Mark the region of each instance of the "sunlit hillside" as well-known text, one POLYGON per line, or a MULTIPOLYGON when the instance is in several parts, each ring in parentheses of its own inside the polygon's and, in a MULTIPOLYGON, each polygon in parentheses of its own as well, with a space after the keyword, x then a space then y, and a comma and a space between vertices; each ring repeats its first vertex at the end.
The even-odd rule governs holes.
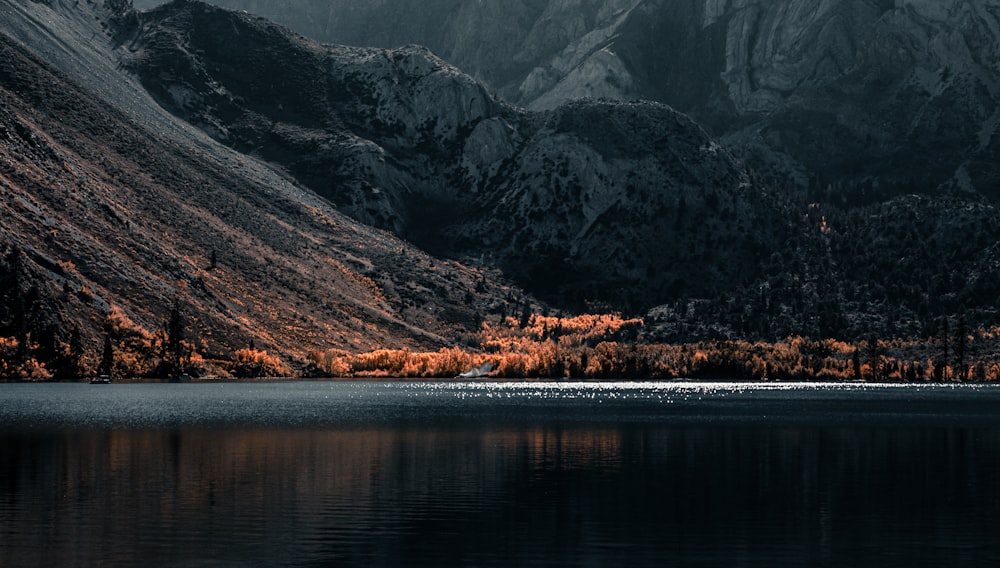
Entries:
MULTIPOLYGON (((74 79, 32 53, 50 48, 45 36, 35 36, 42 20, 69 41, 97 24, 65 15, 95 8, 13 3, 5 6, 4 34, 0 34, 0 250, 0 325, 6 378, 68 378, 97 372, 107 337, 112 344, 111 370, 130 377, 176 370, 180 352, 165 353, 165 344, 184 345, 183 356, 220 364, 194 365, 192 370, 208 373, 232 368, 238 350, 267 353, 281 361, 277 369, 301 366, 310 350, 336 348, 357 351, 381 346, 426 348, 452 344, 456 335, 476 327, 479 314, 525 304, 522 292, 498 283, 494 274, 433 258, 388 233, 353 222, 314 194, 295 185, 258 160, 225 149, 163 113, 148 96, 135 95, 135 84, 115 67, 109 52, 72 69, 74 79), (90 90, 117 83, 122 99, 107 102, 90 90), (183 319, 173 343, 167 336, 172 311, 183 319), (15 38, 31 40, 31 50, 15 38)), ((102 34, 95 41, 109 47, 110 39, 102 34)))

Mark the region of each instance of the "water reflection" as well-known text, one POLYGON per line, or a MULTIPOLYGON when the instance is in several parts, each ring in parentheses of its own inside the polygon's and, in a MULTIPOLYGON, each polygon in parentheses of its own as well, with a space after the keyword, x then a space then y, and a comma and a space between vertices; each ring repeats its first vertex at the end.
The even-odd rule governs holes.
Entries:
POLYGON ((595 428, 555 424, 503 429, 385 427, 314 430, 278 429, 75 430, 1 433, 0 565, 9 566, 220 565, 272 566, 411 565, 661 565, 666 561, 712 565, 975 565, 1000 559, 1000 433, 992 429, 938 428, 699 428, 640 425, 595 428))

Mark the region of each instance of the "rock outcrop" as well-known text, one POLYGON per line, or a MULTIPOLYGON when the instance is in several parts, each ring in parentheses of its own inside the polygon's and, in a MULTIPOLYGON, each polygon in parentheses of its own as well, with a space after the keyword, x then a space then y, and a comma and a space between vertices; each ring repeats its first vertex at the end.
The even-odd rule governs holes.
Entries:
POLYGON ((832 192, 835 199, 853 199, 863 191, 869 201, 907 192, 934 193, 956 189, 998 197, 995 169, 985 165, 987 155, 993 155, 993 134, 997 124, 1000 34, 997 6, 990 2, 951 0, 939 2, 878 2, 858 0, 811 2, 788 0, 768 3, 749 2, 701 3, 700 22, 697 6, 686 16, 671 3, 647 1, 635 16, 616 44, 648 96, 667 102, 695 117, 740 154, 755 157, 758 168, 776 168, 775 179, 791 180, 797 187, 832 192), (684 49, 656 38, 682 33, 684 49))
POLYGON ((773 181, 812 191, 815 198, 868 202, 910 192, 976 191, 995 199, 1000 197, 1000 173, 995 164, 1000 76, 1000 16, 993 0, 581 0, 496 2, 432 1, 296 0, 278 3, 265 0, 213 0, 218 4, 262 14, 318 39, 339 43, 393 47, 417 42, 491 86, 508 101, 534 110, 549 109, 581 97, 602 97, 622 100, 647 99, 665 103, 689 115, 773 181))
POLYGON ((536 114, 517 109, 492 96, 486 87, 422 48, 354 48, 314 43, 262 19, 193 2, 175 2, 140 15, 135 24, 121 30, 123 59, 163 105, 226 144, 276 163, 355 218, 396 232, 441 255, 486 260, 561 306, 583 306, 588 301, 609 302, 616 306, 649 306, 678 293, 729 288, 753 276, 756 258, 779 245, 786 226, 759 221, 774 218, 779 203, 751 181, 738 163, 689 118, 659 103, 579 103, 536 114), (724 252, 705 252, 719 242, 735 243, 724 252))
POLYGON ((617 306, 642 307, 682 295, 701 294, 716 295, 757 275, 761 258, 782 245, 790 227, 781 221, 781 199, 753 183, 732 157, 687 117, 663 105, 642 102, 624 103, 579 101, 539 115, 540 125, 525 136, 525 141, 485 185, 487 214, 444 230, 470 244, 468 251, 486 251, 500 258, 505 269, 548 296, 575 300, 574 306, 588 300, 606 300, 617 306))
MULTIPOLYGON (((214 4, 232 9, 246 10, 287 26, 307 36, 324 42, 356 46, 394 48, 410 44, 424 45, 441 57, 494 88, 506 99, 525 106, 536 98, 568 100, 571 87, 574 95, 622 97, 631 93, 627 70, 608 47, 630 12, 642 0, 526 0, 469 2, 462 0, 432 0, 417 3, 406 0, 374 2, 363 0, 292 0, 280 2, 265 0, 213 0, 214 4)), ((163 0, 136 0, 137 8, 149 8, 162 4, 163 0)), ((553 104, 536 107, 552 108, 553 104)))

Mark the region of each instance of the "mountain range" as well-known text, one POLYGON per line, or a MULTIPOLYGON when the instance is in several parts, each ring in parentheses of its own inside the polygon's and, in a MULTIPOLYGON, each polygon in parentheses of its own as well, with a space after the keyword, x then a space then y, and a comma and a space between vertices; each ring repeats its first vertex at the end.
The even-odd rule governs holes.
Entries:
POLYGON ((164 329, 170 311, 182 311, 200 352, 219 358, 245 345, 266 348, 302 365, 311 350, 452 346, 486 319, 528 311, 615 310, 645 316, 644 338, 680 341, 706 337, 892 337, 934 334, 942 318, 960 317, 971 327, 996 325, 999 262, 996 170, 998 5, 985 1, 716 1, 386 2, 349 1, 276 3, 225 0, 238 11, 182 0, 138 10, 125 0, 2 0, 0 91, 3 287, 0 333, 11 351, 34 344, 39 359, 53 362, 76 340, 94 352, 113 321, 140 336, 164 329), (302 35, 249 11, 280 18, 302 35))
POLYGON ((346 0, 213 0, 216 4, 266 16, 317 40, 352 45, 395 47, 411 43, 422 45, 491 86, 507 101, 539 111, 582 97, 660 101, 688 115, 757 169, 777 181, 822 195, 830 188, 848 199, 880 199, 899 194, 958 190, 998 197, 997 150, 1000 7, 994 0, 783 0, 764 2, 745 0, 627 0, 487 1, 437 0, 430 2, 346 0))

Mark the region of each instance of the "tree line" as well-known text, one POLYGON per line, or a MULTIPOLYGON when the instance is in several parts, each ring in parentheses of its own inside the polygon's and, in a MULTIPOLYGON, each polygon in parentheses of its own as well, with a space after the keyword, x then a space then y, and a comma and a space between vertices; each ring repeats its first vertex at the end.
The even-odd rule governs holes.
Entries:
POLYGON ((519 314, 490 318, 453 346, 431 351, 384 349, 361 354, 334 350, 312 352, 304 361, 292 361, 249 343, 224 355, 208 356, 206 347, 190 333, 182 305, 176 300, 160 326, 152 330, 135 322, 118 306, 110 305, 100 324, 99 345, 89 345, 77 324, 65 322, 35 281, 25 276, 23 252, 10 247, 0 253, 0 380, 79 380, 99 373, 121 378, 168 378, 187 373, 195 377, 294 377, 364 378, 369 377, 428 378, 453 377, 489 362, 493 378, 604 379, 675 379, 887 381, 996 381, 1000 376, 1000 327, 972 326, 963 315, 938 317, 933 333, 926 337, 885 340, 873 335, 862 341, 819 340, 797 335, 778 340, 714 339, 672 342, 659 341, 646 320, 613 314, 588 314, 566 317, 538 314, 527 305, 519 314))
POLYGON ((832 339, 818 340, 797 336, 778 341, 710 340, 681 344, 647 343, 636 339, 642 325, 641 320, 613 316, 546 317, 534 315, 526 320, 507 317, 500 325, 483 324, 475 348, 448 347, 428 353, 403 349, 384 349, 361 354, 332 350, 310 354, 311 374, 335 378, 405 378, 412 379, 453 377, 489 362, 491 369, 490 377, 595 380, 665 380, 676 379, 766 381, 891 381, 899 382, 970 381, 990 382, 1000 380, 1000 362, 995 355, 1000 329, 978 330, 976 337, 982 348, 978 359, 970 356, 969 339, 960 326, 960 337, 946 336, 921 340, 906 339, 847 342, 832 339))

